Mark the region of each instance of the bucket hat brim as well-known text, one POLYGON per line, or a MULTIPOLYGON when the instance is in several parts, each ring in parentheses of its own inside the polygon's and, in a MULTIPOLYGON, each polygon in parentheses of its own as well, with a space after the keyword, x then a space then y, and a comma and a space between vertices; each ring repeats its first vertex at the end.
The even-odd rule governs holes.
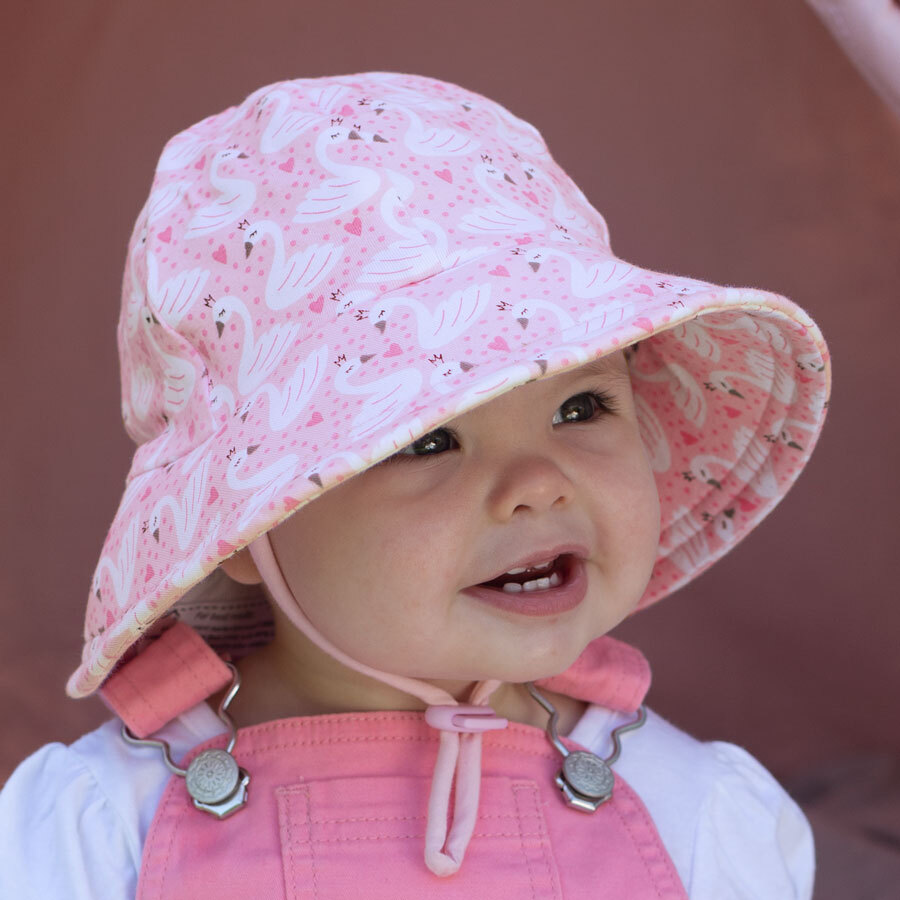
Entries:
POLYGON ((534 379, 550 377, 617 350, 629 348, 629 366, 642 437, 660 494, 661 532, 657 561, 638 610, 687 584, 741 540, 782 499, 809 459, 825 419, 832 378, 828 351, 817 325, 788 298, 763 289, 725 286, 646 269, 578 243, 539 245, 542 235, 471 258, 405 286, 345 303, 327 324, 302 333, 262 385, 238 400, 210 395, 206 428, 198 424, 187 447, 167 430, 138 448, 92 581, 82 662, 66 684, 71 698, 91 695, 190 590, 226 559, 321 494, 465 411, 534 379), (345 407, 340 422, 323 414, 339 393, 345 407), (416 306, 424 291, 429 295, 428 314, 416 306))

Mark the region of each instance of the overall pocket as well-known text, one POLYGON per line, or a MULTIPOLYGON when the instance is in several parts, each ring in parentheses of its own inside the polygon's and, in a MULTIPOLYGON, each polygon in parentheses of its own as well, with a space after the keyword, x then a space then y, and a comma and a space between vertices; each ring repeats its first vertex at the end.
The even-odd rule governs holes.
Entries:
POLYGON ((539 787, 533 780, 483 775, 479 817, 459 872, 441 879, 426 868, 424 861, 424 837, 430 778, 411 776, 363 776, 303 781, 276 788, 282 858, 287 900, 394 900, 427 898, 509 900, 556 900, 561 897, 560 883, 547 832, 539 787))

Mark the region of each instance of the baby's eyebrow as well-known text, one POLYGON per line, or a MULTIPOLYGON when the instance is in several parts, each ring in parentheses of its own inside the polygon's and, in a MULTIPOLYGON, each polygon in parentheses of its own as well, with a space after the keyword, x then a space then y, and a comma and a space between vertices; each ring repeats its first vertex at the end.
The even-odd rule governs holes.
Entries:
POLYGON ((570 370, 566 374, 573 378, 590 376, 601 377, 618 381, 629 381, 630 378, 627 371, 622 369, 616 362, 609 357, 605 356, 596 359, 570 370))

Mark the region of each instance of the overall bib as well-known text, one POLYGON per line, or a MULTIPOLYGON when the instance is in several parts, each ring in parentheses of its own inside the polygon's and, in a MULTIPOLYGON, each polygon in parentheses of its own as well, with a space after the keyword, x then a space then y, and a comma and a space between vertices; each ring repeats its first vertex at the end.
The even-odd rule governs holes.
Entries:
MULTIPOLYGON (((542 729, 517 723, 483 735, 481 788, 476 827, 459 872, 438 878, 423 863, 422 853, 429 785, 440 736, 419 711, 382 711, 279 719, 237 730, 233 757, 250 778, 246 805, 223 820, 196 808, 181 778, 173 775, 163 793, 145 842, 137 894, 139 900, 190 900, 207 896, 222 900, 317 900, 425 898, 512 900, 615 898, 642 900, 685 900, 687 894, 643 802, 624 780, 616 774, 612 797, 591 814, 568 807, 554 781, 562 760, 542 729)), ((140 737, 148 734, 227 683, 215 666, 225 667, 200 637, 181 622, 110 676, 102 696, 140 737)), ((637 649, 607 637, 594 641, 568 671, 535 684, 622 712, 638 708, 649 685, 649 667, 637 649)), ((195 747, 181 764, 185 766, 206 748, 225 748, 229 735, 223 733, 195 747)), ((561 739, 570 751, 587 749, 567 738, 561 739)))

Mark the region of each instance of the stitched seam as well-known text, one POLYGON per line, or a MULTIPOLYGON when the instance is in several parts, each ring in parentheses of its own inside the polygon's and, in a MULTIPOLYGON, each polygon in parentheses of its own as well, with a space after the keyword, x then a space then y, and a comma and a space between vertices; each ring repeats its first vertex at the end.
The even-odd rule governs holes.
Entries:
MULTIPOLYGON (((121 681, 128 685, 135 695, 156 718, 168 715, 168 711, 161 710, 152 700, 154 695, 145 693, 141 688, 139 681, 135 681, 129 671, 128 666, 124 666, 119 673, 121 681)), ((165 652, 176 658, 183 666, 189 676, 200 690, 207 693, 208 684, 200 678, 194 664, 195 657, 191 656, 186 658, 179 652, 180 646, 166 647, 165 652)), ((170 721, 172 717, 168 717, 162 724, 170 721)))
MULTIPOLYGON (((367 836, 324 838, 317 838, 317 843, 347 843, 363 841, 387 841, 413 839, 421 839, 424 835, 424 830, 415 833, 405 834, 382 834, 367 836)), ((499 838, 532 837, 542 837, 542 832, 524 832, 520 829, 515 831, 505 832, 474 832, 472 837, 483 838, 499 838)))
POLYGON ((308 829, 310 852, 312 867, 312 875, 314 898, 318 898, 319 894, 317 860, 315 849, 317 843, 312 830, 312 817, 310 792, 309 787, 305 786, 301 789, 305 799, 306 815, 308 825, 308 829))
MULTIPOLYGON (((175 842, 176 835, 181 823, 182 817, 176 815, 169 832, 169 841, 163 852, 163 863, 158 885, 160 890, 154 896, 161 897, 166 896, 164 892, 172 848, 175 842)), ((150 837, 154 844, 157 831, 156 824, 169 816, 169 809, 171 805, 174 792, 173 780, 179 776, 172 775, 163 797, 162 804, 162 809, 158 809, 153 821, 150 837)), ((146 847, 151 852, 147 854, 148 860, 152 850, 152 845, 149 840, 146 847)), ((142 886, 138 898, 144 900, 144 890, 142 886)))
POLYGON ((554 898, 562 898, 562 887, 559 881, 551 842, 547 831, 546 824, 541 807, 540 792, 533 784, 528 786, 536 820, 539 824, 541 830, 540 834, 541 840, 541 853, 545 868, 548 888, 552 889, 554 898))
MULTIPOLYGON (((526 834, 523 826, 521 805, 520 800, 520 793, 526 786, 513 784, 512 789, 518 815, 519 823, 520 848, 525 861, 529 876, 532 900, 536 900, 536 887, 534 874, 528 852, 525 843, 526 834)), ((534 836, 530 834, 527 836, 534 836)))
MULTIPOLYGON (((417 815, 413 816, 396 816, 374 817, 352 817, 344 818, 312 819, 317 824, 341 824, 363 822, 375 822, 408 821, 422 820, 427 817, 423 815, 417 815)), ((482 819, 518 819, 517 815, 513 813, 506 814, 489 814, 478 817, 482 819)))
POLYGON ((628 833, 645 869, 657 896, 663 900, 667 897, 680 899, 686 896, 683 892, 679 892, 673 879, 671 871, 672 863, 665 850, 660 854, 660 839, 654 840, 652 835, 640 840, 630 822, 638 818, 646 831, 656 829, 645 808, 639 803, 629 785, 616 776, 617 785, 620 789, 619 803, 613 803, 613 808, 628 833), (655 856, 657 862, 667 871, 655 875, 651 866, 651 856, 655 856))

